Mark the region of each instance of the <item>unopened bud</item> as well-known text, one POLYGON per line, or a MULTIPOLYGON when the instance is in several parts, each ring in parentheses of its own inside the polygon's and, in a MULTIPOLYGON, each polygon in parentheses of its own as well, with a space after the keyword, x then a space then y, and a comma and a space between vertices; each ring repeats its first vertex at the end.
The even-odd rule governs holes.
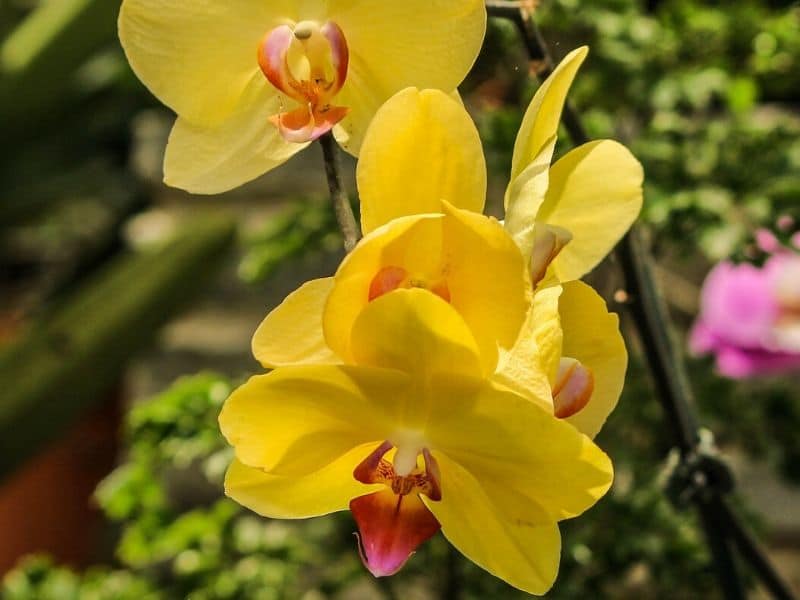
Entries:
POLYGON ((590 401, 594 388, 594 379, 592 371, 575 359, 564 357, 560 363, 557 378, 552 390, 555 416, 562 419, 570 417, 581 411, 590 401))

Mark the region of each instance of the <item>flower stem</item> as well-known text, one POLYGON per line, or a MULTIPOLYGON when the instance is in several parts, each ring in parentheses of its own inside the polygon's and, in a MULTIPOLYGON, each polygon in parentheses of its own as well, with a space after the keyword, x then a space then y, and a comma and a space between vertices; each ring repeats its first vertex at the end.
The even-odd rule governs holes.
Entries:
POLYGON ((354 249, 360 237, 360 231, 348 196, 344 188, 341 175, 341 163, 336 142, 332 134, 328 132, 319 139, 322 148, 325 166, 325 170, 333 206, 338 224, 343 236, 345 249, 348 253, 354 249))

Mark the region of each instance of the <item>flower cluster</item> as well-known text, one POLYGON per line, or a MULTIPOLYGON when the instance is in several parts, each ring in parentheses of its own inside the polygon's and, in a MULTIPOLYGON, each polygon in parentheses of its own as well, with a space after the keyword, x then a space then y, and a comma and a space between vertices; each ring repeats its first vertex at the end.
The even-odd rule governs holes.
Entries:
POLYGON ((607 493, 613 478, 612 462, 592 440, 617 404, 628 360, 617 319, 594 290, 577 280, 597 265, 635 220, 642 204, 642 167, 622 145, 608 139, 589 143, 553 162, 557 131, 568 90, 588 51, 584 47, 569 54, 532 99, 515 144, 504 222, 485 216, 486 166, 478 131, 453 91, 474 60, 482 42, 486 16, 482 2, 443 0, 392 2, 211 2, 125 0, 120 22, 123 42, 136 71, 179 115, 166 156, 167 179, 204 192, 226 188, 265 171, 329 129, 359 154, 357 179, 364 237, 332 277, 305 283, 267 316, 253 337, 253 354, 270 373, 254 376, 230 395, 220 416, 220 428, 236 453, 226 478, 226 494, 260 514, 272 518, 306 518, 350 509, 359 528, 359 549, 366 567, 378 577, 398 572, 419 545, 439 531, 473 562, 524 591, 541 594, 553 586, 560 558, 559 522, 580 515, 607 493))

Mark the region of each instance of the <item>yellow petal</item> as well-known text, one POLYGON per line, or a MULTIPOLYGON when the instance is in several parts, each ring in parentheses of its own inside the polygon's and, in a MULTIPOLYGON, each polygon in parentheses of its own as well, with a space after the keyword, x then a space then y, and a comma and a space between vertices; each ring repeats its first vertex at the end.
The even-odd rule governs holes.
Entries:
POLYGON ((254 2, 250 0, 124 0, 118 22, 120 39, 132 69, 153 94, 182 117, 197 125, 209 126, 221 123, 235 111, 249 84, 255 79, 266 83, 259 69, 256 54, 259 43, 269 30, 281 24, 281 19, 295 12, 290 8, 296 3, 289 0, 254 2))
POLYGON ((366 129, 376 110, 395 93, 407 87, 430 88, 451 92, 463 81, 477 57, 483 42, 487 16, 483 0, 405 0, 401 2, 385 2, 342 0, 331 0, 328 4, 328 17, 338 23, 345 34, 350 51, 350 73, 337 101, 341 105, 358 107, 341 123, 350 138, 346 144, 348 151, 357 155, 366 129))
MULTIPOLYGON (((580 515, 608 491, 612 479, 612 465, 607 456, 588 438, 564 421, 557 419, 537 403, 488 383, 473 391, 460 386, 456 378, 451 377, 449 383, 433 383, 425 435, 433 450, 446 455, 474 476, 497 503, 503 503, 508 515, 514 506, 513 519, 526 519, 535 526, 580 515)), ((442 471, 442 484, 446 486, 447 474, 442 471)))
POLYGON ((267 316, 258 328, 252 340, 253 355, 265 368, 273 368, 283 366, 309 364, 336 364, 342 362, 326 344, 322 330, 322 316, 326 300, 333 287, 333 278, 324 278, 307 282, 289 296, 267 316))
POLYGON ((334 127, 333 132, 337 141, 344 150, 353 156, 358 157, 369 125, 379 109, 390 96, 368 83, 371 75, 367 65, 354 64, 351 60, 350 67, 345 85, 336 98, 337 104, 347 107, 348 113, 343 120, 334 127))
POLYGON ((354 324, 351 345, 355 360, 360 365, 399 369, 422 377, 436 372, 457 373, 470 377, 479 377, 482 370, 479 353, 475 340, 463 319, 446 301, 427 291, 418 289, 398 289, 373 301, 363 310, 354 324))
POLYGON ((598 264, 612 249, 638 217, 642 206, 643 168, 634 156, 621 144, 607 139, 586 144, 570 152, 553 166, 550 173, 550 186, 545 201, 535 219, 540 222, 561 227, 572 233, 573 239, 563 250, 552 264, 553 271, 561 282, 580 278, 598 264))
MULTIPOLYGON (((550 148, 549 152, 552 153, 552 138, 557 135, 563 108, 567 94, 578 70, 588 54, 588 47, 581 47, 568 54, 556 68, 553 73, 539 88, 528 108, 516 139, 512 161, 511 181, 515 180, 527 167, 530 163, 537 159, 546 147, 550 148)), ((552 157, 545 157, 546 163, 552 157)))
POLYGON ((530 258, 533 253, 536 236, 536 217, 545 199, 549 183, 551 160, 556 140, 555 135, 546 145, 546 149, 541 152, 520 174, 511 181, 506 191, 505 200, 506 211, 504 225, 526 258, 530 258))
POLYGON ((182 117, 178 118, 170 136, 166 151, 164 166, 166 184, 194 193, 207 194, 220 193, 241 185, 280 165, 309 144, 286 142, 268 118, 281 110, 281 102, 276 93, 266 81, 254 80, 235 109, 226 120, 215 126, 196 125, 182 117))
POLYGON ((363 445, 355 448, 310 475, 299 477, 269 475, 259 469, 249 467, 235 459, 228 469, 225 480, 225 493, 238 503, 265 517, 279 519, 299 519, 319 516, 348 509, 350 500, 380 487, 359 483, 353 476, 354 468, 374 450, 374 445, 363 445))
POLYGON ((329 297, 323 321, 326 341, 337 354, 352 360, 349 344, 352 327, 357 316, 369 302, 371 282, 383 268, 396 267, 404 269, 415 281, 433 283, 444 281, 449 291, 450 303, 463 317, 476 339, 484 365, 496 365, 498 346, 511 348, 525 319, 530 302, 530 283, 526 265, 518 248, 497 221, 469 211, 457 209, 444 205, 445 215, 423 215, 399 218, 369 234, 345 260, 335 276, 335 286, 329 297))
POLYGON ((226 402, 219 418, 222 433, 236 450, 236 457, 247 466, 260 468, 274 475, 303 476, 316 472, 359 445, 377 441, 376 445, 389 437, 393 425, 398 419, 398 398, 407 396, 408 378, 398 372, 376 369, 327 366, 283 367, 266 375, 253 377, 233 392, 226 402))
POLYGON ((608 312, 605 301, 589 286, 576 280, 565 285, 559 308, 564 332, 563 355, 577 359, 592 371, 594 378, 594 392, 587 406, 567 421, 588 436, 593 437, 599 432, 606 419, 615 407, 624 385, 627 362, 627 354, 624 341, 619 330, 619 319, 616 314, 608 312))
POLYGON ((397 217, 415 214, 440 212, 442 198, 461 208, 482 212, 486 193, 486 165, 477 129, 463 107, 450 96, 439 90, 420 90, 408 88, 394 96, 379 110, 369 128, 361 150, 357 174, 358 188, 361 201, 362 227, 367 233, 397 217))
POLYGON ((515 512, 506 512, 507 503, 496 503, 496 493, 491 494, 467 471, 444 455, 437 455, 442 473, 442 500, 438 502, 424 500, 442 526, 443 534, 465 556, 489 572, 515 587, 532 594, 542 595, 553 586, 559 568, 561 544, 557 523, 533 524, 528 521, 524 501, 515 506, 515 512))
POLYGON ((562 325, 559 312, 560 300, 563 290, 561 286, 556 285, 549 287, 541 288, 536 291, 534 298, 533 318, 535 323, 533 335, 542 370, 546 373, 551 384, 555 379, 559 368, 560 359, 562 355, 563 337, 562 325))
POLYGON ((445 250, 448 258, 447 269, 451 303, 464 318, 475 336, 483 355, 496 355, 497 348, 512 348, 526 318, 531 301, 531 286, 527 266, 518 248, 510 237, 496 220, 465 210, 456 209, 445 203, 445 250))
POLYGON ((557 373, 562 350, 562 332, 559 314, 559 300, 562 290, 559 285, 540 289, 535 293, 532 307, 518 338, 511 350, 501 351, 497 372, 492 376, 492 380, 540 404, 544 409, 551 413, 553 409, 551 385, 557 373))
POLYGON ((441 254, 441 236, 436 236, 435 231, 440 228, 441 215, 417 215, 396 220, 365 236, 341 264, 334 278, 335 284, 328 298, 323 317, 324 339, 337 355, 342 356, 349 362, 353 361, 349 346, 353 325, 360 312, 368 305, 371 285, 374 278, 384 267, 414 264, 417 274, 427 274, 435 271, 441 254))

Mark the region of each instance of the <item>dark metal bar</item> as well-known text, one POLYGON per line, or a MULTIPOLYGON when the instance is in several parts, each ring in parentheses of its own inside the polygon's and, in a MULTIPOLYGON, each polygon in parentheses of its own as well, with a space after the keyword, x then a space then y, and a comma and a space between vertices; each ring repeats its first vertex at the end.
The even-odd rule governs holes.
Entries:
POLYGON ((319 139, 322 148, 328 185, 338 224, 344 238, 344 246, 347 253, 354 249, 360 237, 360 231, 341 177, 341 163, 336 142, 331 132, 328 132, 319 139))
POLYGON ((747 595, 740 579, 731 547, 725 533, 725 525, 722 521, 717 506, 723 502, 716 494, 712 502, 696 502, 699 516, 708 544, 725 600, 745 600, 747 595))
POLYGON ((776 600, 794 600, 794 596, 788 585, 776 571, 756 539, 743 526, 724 499, 720 499, 717 511, 721 520, 742 556, 758 575, 763 584, 776 600))

